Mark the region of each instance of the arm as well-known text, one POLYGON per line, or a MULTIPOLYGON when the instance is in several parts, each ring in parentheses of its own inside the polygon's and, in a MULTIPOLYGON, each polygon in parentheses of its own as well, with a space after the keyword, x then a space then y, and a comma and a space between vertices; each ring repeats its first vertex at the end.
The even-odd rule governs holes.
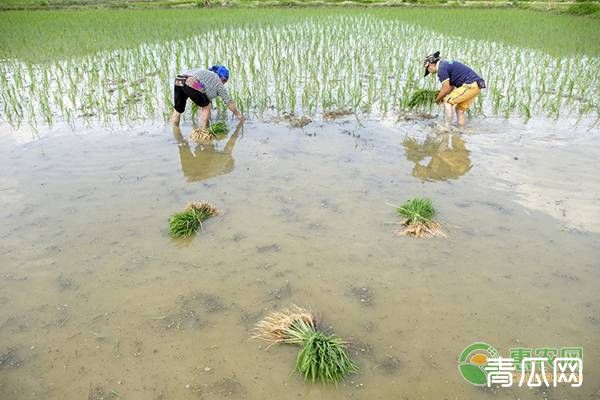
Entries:
POLYGON ((450 85, 449 78, 442 83, 442 86, 436 98, 435 102, 438 104, 442 102, 445 96, 449 94, 452 90, 452 86, 450 85))
POLYGON ((230 96, 226 88, 221 84, 217 89, 217 93, 221 98, 227 105, 228 109, 241 121, 243 121, 244 117, 242 113, 238 110, 235 103, 230 96))
POLYGON ((228 103, 228 109, 241 121, 245 120, 243 115, 237 108, 235 102, 232 101, 228 103))

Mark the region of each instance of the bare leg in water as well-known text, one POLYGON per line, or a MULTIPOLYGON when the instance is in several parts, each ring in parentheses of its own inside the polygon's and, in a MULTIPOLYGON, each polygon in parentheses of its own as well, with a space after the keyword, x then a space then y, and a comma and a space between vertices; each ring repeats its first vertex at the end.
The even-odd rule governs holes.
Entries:
POLYGON ((179 126, 180 122, 180 118, 181 114, 179 112, 175 111, 174 111, 172 115, 171 119, 173 126, 179 126))
POLYGON ((200 107, 200 128, 206 128, 209 126, 209 122, 211 117, 211 104, 208 105, 204 107, 200 107))

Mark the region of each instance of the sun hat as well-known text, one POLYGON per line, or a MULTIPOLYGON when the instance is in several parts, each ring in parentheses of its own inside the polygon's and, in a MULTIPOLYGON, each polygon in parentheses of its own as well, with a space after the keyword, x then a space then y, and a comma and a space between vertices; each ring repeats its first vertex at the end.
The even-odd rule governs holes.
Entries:
POLYGON ((440 53, 441 52, 437 51, 427 56, 424 61, 425 72, 424 76, 428 76, 429 72, 427 68, 429 64, 433 64, 437 63, 440 59, 440 53))

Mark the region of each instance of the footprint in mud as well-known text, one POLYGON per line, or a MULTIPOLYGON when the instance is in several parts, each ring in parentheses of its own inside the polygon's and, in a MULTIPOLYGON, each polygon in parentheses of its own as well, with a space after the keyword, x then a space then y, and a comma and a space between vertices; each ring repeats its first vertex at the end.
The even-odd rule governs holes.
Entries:
POLYGON ((339 213, 338 214, 342 213, 341 209, 340 209, 339 205, 326 199, 322 199, 324 200, 321 200, 320 205, 321 207, 329 210, 335 213, 339 213))
POLYGON ((234 377, 228 377, 222 378, 207 386, 196 388, 196 391, 200 394, 202 399, 221 399, 225 398, 230 399, 243 399, 247 397, 246 388, 234 377))
POLYGON ((201 309, 208 313, 216 313, 222 311, 226 309, 225 305, 222 303, 220 298, 214 295, 206 293, 201 292, 197 292, 188 297, 183 300, 181 309, 186 310, 192 310, 190 311, 201 309))
POLYGON ((374 360, 374 350, 372 346, 368 343, 363 342, 358 340, 350 339, 346 346, 349 355, 354 358, 364 358, 370 360, 374 360))
POLYGON ((372 289, 368 287, 364 286, 360 287, 356 287, 352 286, 346 293, 347 296, 353 297, 357 299, 361 304, 366 305, 373 305, 374 299, 374 293, 372 289))
POLYGON ((103 388, 100 386, 93 386, 95 387, 90 387, 88 395, 88 400, 109 400, 116 399, 119 397, 117 392, 116 392, 112 390, 108 391, 103 388))
POLYGON ((169 314, 159 317, 152 318, 152 320, 159 321, 161 326, 165 329, 186 330, 194 330, 202 328, 209 324, 202 315, 203 313, 208 314, 217 313, 227 309, 218 297, 208 293, 198 292, 191 295, 182 297, 180 301, 180 307, 175 311, 169 314))
POLYGON ((237 243, 241 241, 247 237, 247 236, 241 233, 235 233, 232 238, 233 241, 237 243))
POLYGON ((383 359, 379 360, 373 369, 379 373, 385 375, 391 375, 396 373, 400 369, 401 365, 401 361, 397 357, 390 355, 386 355, 383 359))
POLYGON ((276 243, 273 243, 273 244, 262 246, 260 246, 256 247, 257 253, 261 254, 271 252, 279 252, 281 249, 280 245, 276 243))
POLYGON ((240 323, 245 327, 248 329, 252 327, 263 317, 264 313, 262 310, 257 311, 255 312, 251 312, 245 309, 241 309, 240 314, 240 323))
POLYGON ((58 290, 62 292, 71 289, 77 289, 78 286, 74 283, 71 279, 67 278, 61 273, 59 277, 58 277, 56 281, 58 288, 58 290))
POLYGON ((174 329, 175 330, 194 330, 199 329, 207 325, 207 322, 203 320, 193 311, 189 310, 190 311, 184 311, 177 313, 168 315, 164 317, 156 318, 161 321, 161 325, 168 330, 174 329))
POLYGON ((567 281, 581 281, 581 279, 576 275, 566 271, 560 271, 558 270, 553 273, 554 277, 567 281))
POLYGON ((269 292, 268 296, 269 300, 273 301, 274 300, 280 300, 290 298, 293 292, 293 291, 292 287, 289 281, 284 285, 284 286, 273 289, 269 292))
POLYGON ((5 349, 0 352, 0 371, 4 369, 19 368, 23 365, 24 361, 15 347, 10 347, 5 349))

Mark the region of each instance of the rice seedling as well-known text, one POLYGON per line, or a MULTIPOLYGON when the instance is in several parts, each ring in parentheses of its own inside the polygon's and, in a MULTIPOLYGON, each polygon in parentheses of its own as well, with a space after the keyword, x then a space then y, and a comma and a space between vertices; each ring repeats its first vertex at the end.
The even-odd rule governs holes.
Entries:
POLYGON ((218 211, 215 207, 208 203, 190 203, 184 211, 172 215, 169 221, 170 235, 175 238, 185 238, 189 237, 202 228, 202 223, 209 218, 218 214, 218 211))
MULTIPOLYGON (((95 11, 84 17, 90 23, 75 26, 68 39, 51 30, 43 34, 51 37, 57 45, 34 49, 42 43, 31 39, 31 32, 22 32, 22 26, 40 28, 13 15, 0 23, 3 34, 0 38, 8 43, 27 43, 27 46, 0 46, 5 55, 0 66, 0 120, 26 124, 47 123, 85 117, 86 121, 107 124, 167 118, 172 105, 172 78, 184 68, 210 65, 215 60, 222 60, 233 73, 227 87, 244 113, 261 117, 266 113, 306 115, 308 119, 316 114, 325 116, 330 110, 347 110, 356 115, 363 113, 378 115, 403 112, 407 108, 425 108, 431 105, 431 98, 424 89, 410 93, 423 84, 421 58, 430 51, 432 31, 405 18, 406 10, 390 12, 389 16, 373 10, 366 12, 303 10, 300 14, 272 10, 258 14, 250 10, 213 11, 203 29, 181 40, 181 31, 173 31, 173 15, 163 19, 152 13, 158 28, 149 30, 147 25, 119 23, 119 36, 101 35, 97 43, 84 40, 90 35, 84 28, 98 29, 98 23, 91 15, 111 15, 101 26, 134 18, 136 10, 126 14, 95 11), (328 68, 343 59, 348 61, 343 69, 328 68), (69 44, 70 37, 82 39, 83 47, 69 44), (372 49, 367 60, 364 56, 364 48, 372 49), (116 42, 126 37, 128 45, 116 42), (204 53, 204 48, 211 48, 210 56, 204 53)), ((482 92, 474 108, 477 112, 512 117, 518 115, 526 116, 584 114, 599 114, 600 102, 593 89, 600 86, 600 76, 594 73, 600 65, 600 58, 593 52, 577 58, 567 49, 549 54, 541 50, 515 47, 504 41, 486 41, 474 35, 473 39, 449 35, 436 35, 444 56, 468 62, 487 80, 489 89, 482 92), (544 59, 544 63, 530 63, 531 59, 544 59)), ((69 25, 69 16, 39 12, 35 17, 42 27, 49 23, 46 19, 56 18, 69 25)), ((215 100, 214 108, 223 112, 225 104, 215 100)), ((417 14, 435 14, 442 11, 420 10, 417 14)), ((582 42, 585 49, 590 49, 591 40, 582 42)), ((186 11, 184 19, 191 18, 195 12, 186 11)), ((193 108, 189 107, 183 119, 188 119, 193 108)), ((546 39, 542 46, 556 46, 546 39)))
POLYGON ((255 326, 253 338, 265 340, 271 345, 280 343, 289 344, 295 344, 300 346, 295 365, 296 370, 304 377, 305 381, 332 383, 336 384, 349 374, 358 372, 359 367, 347 354, 344 341, 333 334, 327 334, 319 330, 316 317, 307 310, 294 306, 292 308, 270 314, 255 326))
POLYGON ((333 335, 327 335, 322 332, 317 331, 313 331, 305 338, 302 344, 296 360, 296 368, 300 374, 304 376, 305 381, 310 380, 314 383, 318 380, 324 383, 337 383, 346 376, 352 373, 358 372, 358 365, 353 361, 349 357, 345 350, 345 343, 339 338, 333 335))
POLYGON ((440 236, 445 237, 440 224, 432 219, 437 214, 430 199, 422 198, 414 198, 409 200, 402 205, 396 208, 397 213, 405 219, 401 223, 403 228, 395 233, 417 237, 430 238, 436 236, 440 236))
POLYGON ((419 108, 431 107, 435 102, 438 92, 437 90, 421 89, 417 89, 419 90, 414 91, 407 103, 407 107, 410 109, 419 108))
POLYGON ((191 140, 196 143, 206 143, 216 139, 220 139, 227 135, 229 129, 226 123, 222 121, 218 121, 211 125, 207 128, 197 128, 193 130, 190 136, 191 140))
POLYGON ((263 340, 269 343, 269 347, 274 344, 285 343, 297 343, 298 335, 298 329, 302 330, 305 325, 315 328, 317 324, 317 318, 309 311, 294 305, 289 309, 285 309, 279 312, 274 312, 270 314, 262 320, 257 323, 254 329, 254 333, 253 338, 263 340))

